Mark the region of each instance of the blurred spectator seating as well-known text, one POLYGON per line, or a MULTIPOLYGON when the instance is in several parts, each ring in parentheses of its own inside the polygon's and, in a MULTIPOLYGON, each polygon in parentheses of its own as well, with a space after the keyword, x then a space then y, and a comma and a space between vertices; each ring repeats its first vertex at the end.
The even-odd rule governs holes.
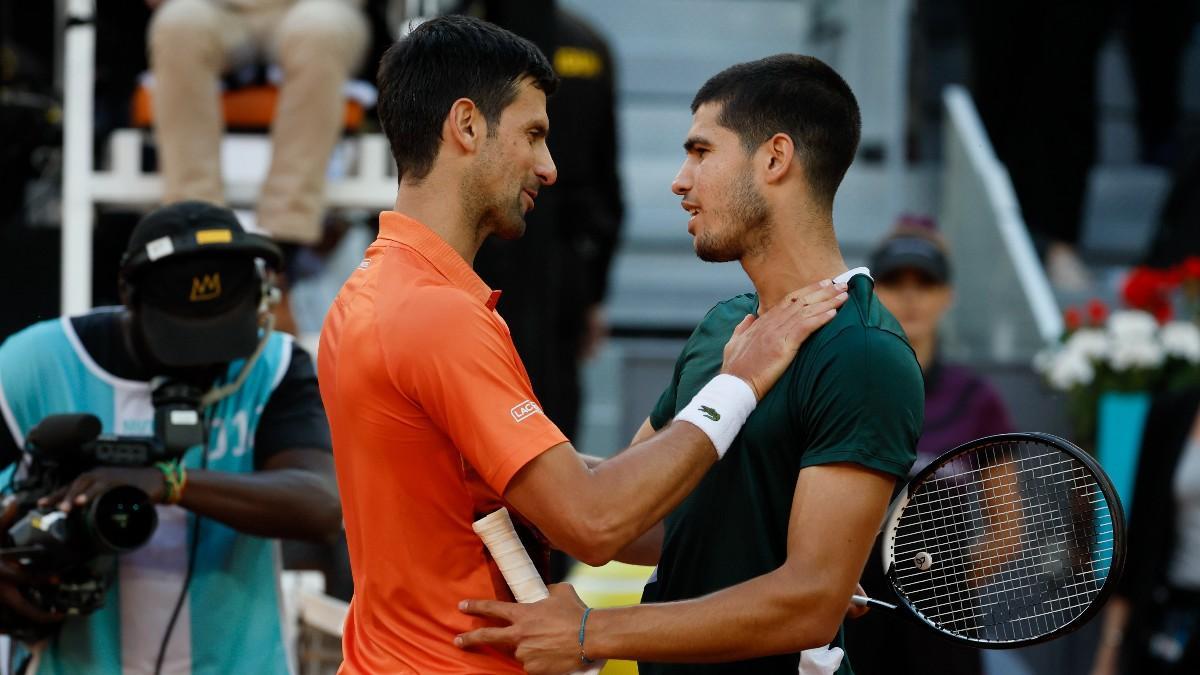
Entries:
MULTIPOLYGON (((261 131, 269 128, 278 103, 279 87, 273 83, 257 83, 226 89, 222 94, 222 110, 226 129, 230 131, 261 131)), ((356 133, 360 131, 364 122, 366 106, 373 102, 374 92, 370 85, 360 82, 352 82, 347 86, 343 125, 346 133, 356 133)), ((152 128, 154 122, 152 100, 153 79, 145 76, 134 93, 131 103, 130 119, 133 126, 144 129, 152 128)))
MULTIPOLYGON (((380 133, 362 133, 367 109, 373 106, 375 91, 369 83, 352 81, 347 84, 343 125, 347 135, 333 152, 327 176, 326 203, 331 208, 384 209, 391 205, 396 179, 386 140, 380 133)), ((222 140, 222 173, 226 199, 234 208, 254 205, 270 158, 270 141, 263 131, 268 128, 278 95, 278 88, 268 83, 226 90, 221 99, 227 130, 222 140)), ((153 118, 151 102, 152 80, 145 77, 143 84, 135 91, 131 105, 132 128, 115 130, 108 140, 107 166, 92 173, 89 192, 91 204, 144 207, 159 203, 163 194, 163 181, 156 171, 147 169, 144 150, 153 118)))

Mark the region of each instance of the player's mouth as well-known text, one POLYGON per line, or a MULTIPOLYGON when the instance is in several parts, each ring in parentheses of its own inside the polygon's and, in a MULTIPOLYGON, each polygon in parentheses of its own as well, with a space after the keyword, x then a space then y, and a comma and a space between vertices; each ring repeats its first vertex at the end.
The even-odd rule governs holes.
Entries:
POLYGON ((521 194, 528 199, 528 204, 526 208, 526 212, 532 211, 535 207, 535 202, 537 195, 537 190, 523 189, 521 194))
POLYGON ((688 212, 691 216, 688 221, 688 230, 689 234, 695 234, 694 227, 701 212, 701 210, 699 206, 693 202, 683 201, 681 205, 684 210, 688 212))

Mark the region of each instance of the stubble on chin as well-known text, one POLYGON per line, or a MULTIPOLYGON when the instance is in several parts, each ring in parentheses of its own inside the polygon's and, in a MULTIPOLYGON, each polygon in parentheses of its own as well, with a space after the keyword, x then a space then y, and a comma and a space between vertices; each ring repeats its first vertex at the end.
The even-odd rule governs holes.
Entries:
POLYGON ((698 235, 695 240, 695 250, 697 257, 703 261, 715 263, 727 262, 740 259, 741 253, 736 234, 727 232, 726 236, 722 237, 709 233, 698 235))
POLYGON ((494 231, 501 239, 512 240, 520 238, 525 234, 527 226, 525 218, 524 204, 521 197, 522 193, 518 192, 517 196, 509 203, 509 207, 505 209, 497 204, 494 213, 497 222, 494 231))
POLYGON ((520 194, 505 207, 500 198, 490 198, 480 169, 464 175, 461 187, 464 212, 467 222, 474 222, 476 235, 493 234, 501 239, 510 240, 517 239, 524 235, 526 228, 520 194))
POLYGON ((719 218, 725 224, 720 233, 704 232, 695 238, 695 252, 701 260, 715 263, 735 261, 761 254, 770 244, 769 210, 766 201, 746 176, 731 188, 729 199, 729 210, 719 218))
POLYGON ((506 208, 498 203, 493 203, 484 207, 479 220, 479 228, 483 229, 503 240, 515 240, 523 236, 526 230, 526 223, 522 213, 523 207, 518 196, 515 204, 506 208))

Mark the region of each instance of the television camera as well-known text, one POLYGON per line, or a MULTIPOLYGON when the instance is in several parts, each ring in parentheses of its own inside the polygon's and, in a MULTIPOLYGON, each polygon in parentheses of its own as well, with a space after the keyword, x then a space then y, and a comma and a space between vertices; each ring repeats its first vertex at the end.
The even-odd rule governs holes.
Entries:
MULTIPOLYGON (((39 582, 20 588, 26 599, 39 609, 68 616, 86 615, 100 608, 117 569, 117 556, 141 547, 152 537, 158 522, 155 505, 144 491, 131 485, 117 485, 106 490, 84 506, 63 513, 55 504, 39 507, 38 501, 68 486, 82 474, 99 467, 149 467, 159 463, 179 460, 187 449, 205 443, 205 423, 200 411, 201 391, 188 384, 169 381, 153 389, 154 431, 153 437, 101 435, 101 421, 92 414, 56 414, 43 419, 27 433, 25 461, 16 468, 8 492, 16 499, 17 519, 0 537, 0 561, 16 565, 39 582)), ((48 636, 56 628, 28 621, 7 608, 0 607, 0 631, 26 641, 48 636)))

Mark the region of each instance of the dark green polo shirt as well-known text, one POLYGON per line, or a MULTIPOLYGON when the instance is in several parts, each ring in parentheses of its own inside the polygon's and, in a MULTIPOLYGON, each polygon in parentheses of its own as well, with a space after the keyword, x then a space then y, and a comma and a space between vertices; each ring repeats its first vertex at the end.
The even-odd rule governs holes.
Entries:
MULTIPOLYGON (((785 562, 790 509, 799 472, 803 467, 836 462, 853 462, 903 479, 911 468, 923 419, 923 383, 920 368, 899 324, 875 296, 870 278, 861 274, 849 280, 849 298, 832 321, 805 340, 789 369, 758 405, 729 450, 685 501, 666 518, 664 546, 655 578, 645 589, 642 602, 665 602, 699 597, 773 571, 785 562)), ((655 429, 663 428, 721 368, 724 347, 737 324, 758 307, 758 296, 747 293, 716 305, 698 326, 678 358, 671 383, 660 398, 649 420, 655 429)), ((638 664, 641 675, 677 673, 776 673, 794 675, 798 668, 798 653, 742 662, 706 665, 638 664)), ((852 673, 846 656, 839 674, 852 673)))

